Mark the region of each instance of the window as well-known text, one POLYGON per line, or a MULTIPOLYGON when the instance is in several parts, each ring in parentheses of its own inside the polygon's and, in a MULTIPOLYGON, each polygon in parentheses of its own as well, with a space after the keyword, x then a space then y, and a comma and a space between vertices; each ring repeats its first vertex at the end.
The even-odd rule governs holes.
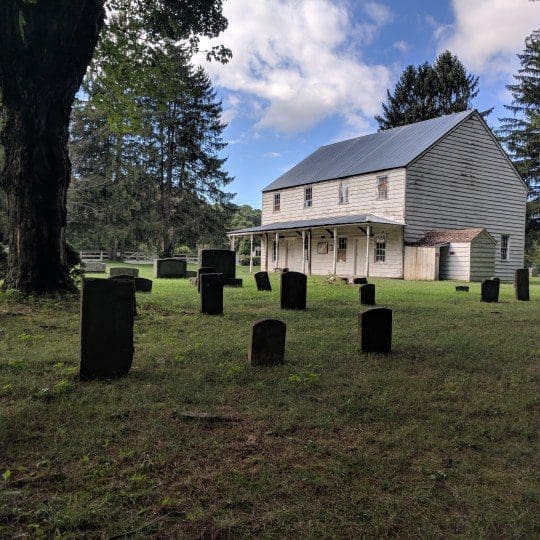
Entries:
POLYGON ((313 198, 312 191, 313 187, 306 187, 304 191, 304 206, 305 208, 309 207, 312 207, 313 198))
POLYGON ((280 211, 280 193, 275 193, 274 196, 274 203, 273 208, 274 212, 276 212, 280 211))
POLYGON ((337 261, 341 261, 346 262, 347 242, 347 238, 345 237, 338 237, 338 246, 337 257, 337 261))
POLYGON ((375 236, 375 262, 385 262, 386 240, 385 234, 375 236))
POLYGON ((509 256, 509 235, 501 235, 501 249, 500 256, 501 260, 508 260, 509 256))
POLYGON ((309 253, 310 243, 309 241, 310 239, 308 234, 305 234, 304 241, 304 258, 307 262, 309 259, 309 253))
POLYGON ((348 199, 349 189, 349 185, 345 182, 340 182, 339 186, 338 201, 339 204, 346 204, 350 201, 348 199))
POLYGON ((378 176, 377 179, 378 199, 387 199, 388 197, 388 177, 386 176, 378 176))

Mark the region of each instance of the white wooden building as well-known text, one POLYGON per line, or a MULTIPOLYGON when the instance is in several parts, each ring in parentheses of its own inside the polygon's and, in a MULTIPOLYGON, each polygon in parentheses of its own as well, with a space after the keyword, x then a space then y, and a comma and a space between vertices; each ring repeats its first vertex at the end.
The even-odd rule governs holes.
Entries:
POLYGON ((476 110, 470 110, 321 147, 262 190, 262 226, 228 232, 232 242, 238 237, 259 235, 262 239, 261 268, 271 271, 282 268, 320 275, 371 276, 416 279, 451 279, 473 281, 495 276, 507 281, 513 279, 514 270, 523 266, 525 215, 527 188, 493 134, 476 110))

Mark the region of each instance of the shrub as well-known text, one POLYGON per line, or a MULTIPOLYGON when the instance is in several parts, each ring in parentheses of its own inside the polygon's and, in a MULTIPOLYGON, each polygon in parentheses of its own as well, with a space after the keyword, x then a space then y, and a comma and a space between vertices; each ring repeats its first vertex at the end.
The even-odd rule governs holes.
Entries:
MULTIPOLYGON (((238 257, 238 261, 241 266, 249 266, 250 262, 250 260, 249 255, 242 255, 238 257)), ((256 266, 260 266, 260 256, 254 256, 253 259, 253 265, 256 266)))

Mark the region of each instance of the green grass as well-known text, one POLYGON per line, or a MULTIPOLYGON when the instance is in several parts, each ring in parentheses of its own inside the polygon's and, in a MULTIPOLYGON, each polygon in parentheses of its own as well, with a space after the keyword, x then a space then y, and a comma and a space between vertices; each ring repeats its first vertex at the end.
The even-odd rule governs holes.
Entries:
MULTIPOLYGON (((271 276, 274 292, 257 293, 252 278, 242 270, 244 289, 225 289, 225 316, 199 315, 197 290, 185 280, 155 280, 153 293, 139 296, 135 333, 136 352, 132 372, 121 381, 77 382, 79 299, 24 300, 13 294, 0 294, 0 536, 115 537, 120 535, 206 537, 328 537, 388 536, 533 537, 538 536, 538 484, 535 478, 540 310, 540 279, 533 280, 530 303, 514 301, 512 285, 502 284, 500 304, 480 303, 479 284, 471 284, 471 293, 456 293, 452 282, 423 283, 376 279, 378 304, 394 309, 393 355, 360 355, 357 337, 358 287, 326 283, 324 278, 309 278, 307 312, 280 311, 278 276, 271 276), (251 368, 246 361, 251 322, 262 317, 276 317, 287 322, 286 364, 276 368, 251 368), (189 421, 182 417, 183 411, 210 412, 233 418, 226 422, 189 421)), ((150 267, 141 267, 143 276, 150 277, 150 267)))

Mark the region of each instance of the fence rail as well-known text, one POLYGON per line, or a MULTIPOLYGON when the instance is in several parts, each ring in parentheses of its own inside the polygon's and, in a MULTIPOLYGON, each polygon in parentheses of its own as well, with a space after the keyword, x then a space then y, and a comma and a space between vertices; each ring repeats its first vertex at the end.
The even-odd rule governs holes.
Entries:
MULTIPOLYGON (((129 251, 125 252, 117 252, 115 259, 126 261, 145 261, 152 262, 156 257, 156 255, 146 253, 138 251, 129 251)), ((103 261, 112 259, 111 258, 108 250, 82 250, 80 253, 81 260, 92 261, 103 261)), ((183 254, 175 256, 175 258, 185 260, 189 263, 197 264, 198 260, 198 257, 196 253, 192 253, 188 254, 183 254)))

